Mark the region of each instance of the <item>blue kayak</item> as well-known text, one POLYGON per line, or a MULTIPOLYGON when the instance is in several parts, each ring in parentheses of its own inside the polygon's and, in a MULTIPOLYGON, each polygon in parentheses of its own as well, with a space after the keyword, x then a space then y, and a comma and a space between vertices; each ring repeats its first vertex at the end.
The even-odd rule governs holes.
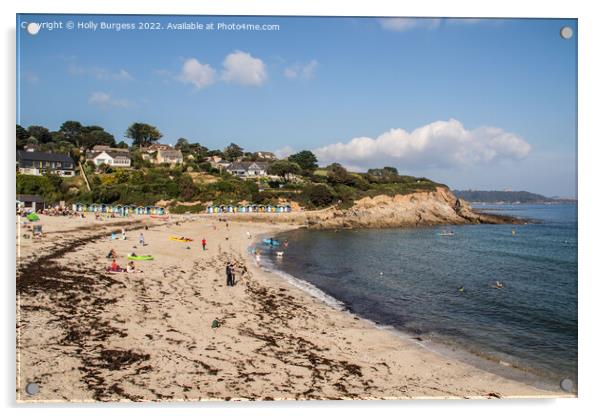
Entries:
POLYGON ((279 246, 280 243, 277 240, 263 239, 263 242, 268 245, 275 246, 279 246))

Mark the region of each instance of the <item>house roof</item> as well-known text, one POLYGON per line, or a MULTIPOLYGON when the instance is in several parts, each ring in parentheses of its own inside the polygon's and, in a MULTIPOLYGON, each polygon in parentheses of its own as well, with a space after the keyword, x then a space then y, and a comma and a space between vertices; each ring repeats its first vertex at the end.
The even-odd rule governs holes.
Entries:
POLYGON ((57 153, 48 153, 36 151, 27 151, 17 150, 17 159, 23 161, 44 161, 55 162, 74 163, 73 159, 69 155, 65 154, 57 153))
POLYGON ((37 195, 23 194, 17 194, 17 200, 21 202, 29 202, 42 203, 45 201, 44 200, 41 196, 37 195))
POLYGON ((266 170, 269 164, 266 162, 257 162, 247 161, 244 161, 240 162, 234 162, 226 169, 231 170, 243 170, 247 171, 252 165, 256 165, 259 169, 266 170))
POLYGON ((161 156, 176 157, 182 158, 182 154, 180 150, 172 149, 160 149, 160 152, 161 156))

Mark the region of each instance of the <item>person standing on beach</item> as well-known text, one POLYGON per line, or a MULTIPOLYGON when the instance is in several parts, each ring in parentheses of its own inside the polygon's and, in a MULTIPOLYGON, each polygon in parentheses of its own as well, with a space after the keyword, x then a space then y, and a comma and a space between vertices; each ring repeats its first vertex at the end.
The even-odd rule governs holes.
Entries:
POLYGON ((248 239, 251 239, 251 234, 248 230, 246 233, 248 239))
POLYGON ((139 238, 139 243, 143 246, 145 246, 145 242, 143 233, 140 233, 139 238))
POLYGON ((202 247, 203 251, 206 251, 206 240, 207 239, 203 238, 201 244, 202 242, 202 247))
POLYGON ((227 286, 232 286, 232 271, 230 263, 228 263, 226 267, 227 286))

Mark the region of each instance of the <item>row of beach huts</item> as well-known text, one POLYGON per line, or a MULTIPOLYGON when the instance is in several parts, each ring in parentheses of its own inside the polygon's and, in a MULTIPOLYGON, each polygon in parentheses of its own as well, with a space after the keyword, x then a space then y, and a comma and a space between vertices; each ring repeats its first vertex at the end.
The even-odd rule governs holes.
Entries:
POLYGON ((207 207, 206 211, 208 214, 219 213, 280 213, 291 212, 291 206, 287 204, 283 205, 214 205, 207 207))
POLYGON ((141 215, 163 215, 166 213, 165 208, 156 206, 119 205, 99 204, 94 203, 90 204, 76 203, 73 206, 73 211, 78 212, 104 213, 125 216, 132 214, 141 215))
MULTIPOLYGON (((78 212, 103 213, 121 215, 119 216, 136 215, 165 215, 166 211, 164 207, 152 206, 120 205, 101 204, 95 203, 88 204, 82 203, 75 203, 73 206, 73 211, 78 212)), ((287 204, 282 205, 212 205, 207 207, 206 211, 208 214, 221 213, 282 213, 291 212, 291 206, 287 204)))

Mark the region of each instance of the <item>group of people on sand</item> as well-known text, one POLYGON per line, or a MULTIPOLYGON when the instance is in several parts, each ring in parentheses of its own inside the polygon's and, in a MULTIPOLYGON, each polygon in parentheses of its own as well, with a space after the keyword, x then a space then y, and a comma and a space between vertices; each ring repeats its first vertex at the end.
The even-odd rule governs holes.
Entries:
POLYGON ((136 272, 142 273, 141 270, 136 269, 135 265, 133 261, 128 261, 126 268, 121 267, 117 263, 117 259, 118 255, 114 249, 111 249, 106 257, 112 259, 112 263, 106 270, 112 272, 117 272, 138 273, 136 272))

